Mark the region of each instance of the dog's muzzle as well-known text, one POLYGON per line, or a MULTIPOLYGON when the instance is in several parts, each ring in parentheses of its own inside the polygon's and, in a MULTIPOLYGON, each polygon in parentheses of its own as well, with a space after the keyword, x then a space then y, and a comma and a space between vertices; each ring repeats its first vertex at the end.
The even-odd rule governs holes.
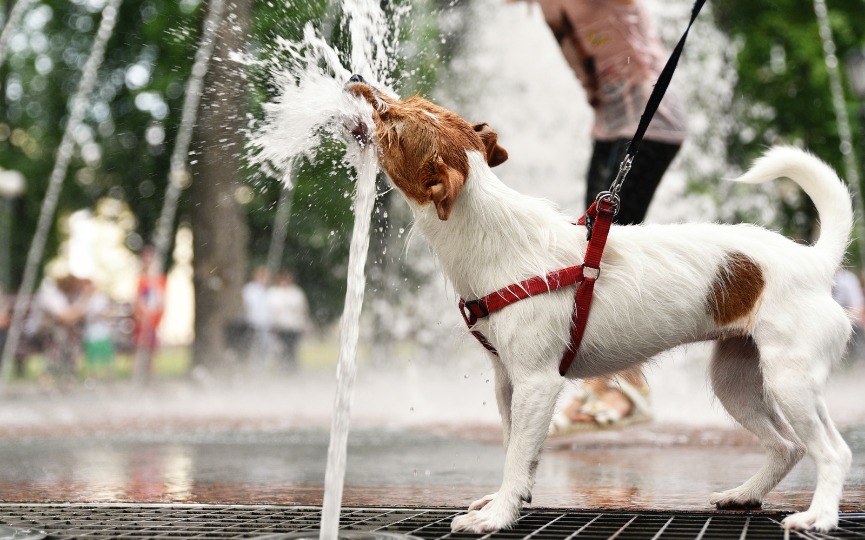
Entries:
MULTIPOLYGON (((358 143, 364 146, 371 141, 371 135, 369 127, 360 117, 348 117, 343 121, 344 127, 348 130, 358 143)), ((369 86, 365 79, 360 74, 353 74, 346 83, 344 88, 347 92, 354 84, 361 84, 369 86)))

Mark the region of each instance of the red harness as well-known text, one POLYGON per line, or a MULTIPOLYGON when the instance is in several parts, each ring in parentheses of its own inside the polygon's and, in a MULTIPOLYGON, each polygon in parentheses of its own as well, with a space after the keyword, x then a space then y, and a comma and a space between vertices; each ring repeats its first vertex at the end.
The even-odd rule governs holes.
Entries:
POLYGON ((580 345, 588 318, 592 299, 594 284, 600 274, 600 264, 608 233, 617 209, 619 191, 636 155, 644 135, 658 107, 669 84, 684 46, 688 33, 705 1, 695 0, 688 26, 663 69, 650 96, 634 137, 629 144, 619 168, 619 173, 608 191, 601 193, 578 223, 587 226, 589 239, 583 265, 567 268, 553 272, 543 277, 534 277, 496 291, 477 300, 467 302, 461 299, 459 305, 464 318, 472 334, 491 352, 498 354, 490 342, 479 332, 472 329, 478 320, 513 303, 536 294, 545 293, 563 287, 579 283, 576 293, 571 328, 571 340, 562 357, 559 368, 560 375, 565 375, 573 360, 580 345))
POLYGON ((594 285, 600 274, 600 263, 609 231, 615 212, 614 202, 609 197, 601 197, 592 204, 577 224, 587 226, 588 243, 583 264, 551 272, 545 276, 537 276, 505 287, 476 300, 467 301, 460 299, 459 306, 464 319, 473 336, 488 350, 494 354, 498 355, 494 346, 478 331, 473 329, 478 320, 519 301, 535 295, 548 292, 579 283, 575 297, 571 328, 571 340, 564 352, 559 365, 559 373, 564 376, 573 361, 582 340, 591 305, 594 285))

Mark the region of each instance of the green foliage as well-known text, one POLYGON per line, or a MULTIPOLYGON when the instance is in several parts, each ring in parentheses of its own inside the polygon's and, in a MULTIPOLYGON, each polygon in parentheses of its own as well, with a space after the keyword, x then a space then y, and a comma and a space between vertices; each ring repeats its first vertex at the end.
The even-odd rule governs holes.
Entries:
MULTIPOLYGON (((108 196, 127 201, 137 218, 137 227, 126 243, 133 248, 151 240, 166 190, 170 156, 177 136, 186 83, 198 44, 205 0, 124 0, 83 128, 76 136, 77 148, 62 189, 57 218, 77 209, 92 208, 100 198, 108 196)), ((0 121, 0 168, 20 170, 27 178, 27 189, 14 212, 12 277, 17 287, 68 113, 68 102, 75 92, 101 17, 102 2, 91 0, 42 0, 34 3, 0 73, 4 96, 0 121)), ((314 163, 305 163, 298 172, 283 267, 293 271, 309 294, 314 316, 320 323, 332 320, 341 312, 350 232, 354 217, 350 209, 354 183, 342 163, 339 143, 331 141, 314 163)), ((279 39, 298 41, 308 21, 331 43, 339 44, 344 60, 350 52, 343 15, 328 0, 308 0, 300 2, 268 1, 256 3, 248 53, 255 61, 247 69, 250 119, 262 117, 262 104, 276 96, 272 67, 290 61, 277 45, 279 39)), ((383 3, 389 19, 400 32, 401 49, 389 51, 396 61, 390 72, 399 93, 428 92, 434 83, 441 60, 442 43, 434 5, 415 1, 408 16, 409 0, 397 0, 383 3)), ((250 266, 265 262, 281 184, 250 167, 238 172, 252 190, 251 201, 246 205, 251 233, 250 266)), ((46 260, 56 253, 59 237, 56 226, 46 250, 46 260)), ((202 203, 182 197, 179 220, 188 205, 202 203)), ((379 247, 387 243, 380 239, 371 244, 379 247)))
MULTIPOLYGON (((823 43, 819 35, 818 24, 812 3, 792 0, 755 1, 737 0, 719 0, 714 6, 719 26, 737 40, 739 47, 737 58, 738 80, 733 112, 739 123, 729 142, 729 156, 733 162, 744 165, 760 154, 766 146, 782 142, 800 144, 831 164, 840 172, 844 171, 838 130, 832 105, 828 69, 824 60, 823 43)), ((837 56, 842 59, 849 50, 865 43, 865 28, 862 24, 863 6, 861 0, 830 0, 828 4, 830 22, 837 48, 837 56)), ((782 225, 786 233, 808 239, 813 221, 813 211, 808 200, 783 200, 781 209, 782 225)), ((856 123, 855 104, 850 97, 851 120, 856 123)), ((861 145, 858 157, 864 158, 861 145)))
MULTIPOLYGON (((128 0, 121 5, 118 20, 92 98, 84 129, 76 134, 77 148, 66 177, 57 212, 59 217, 73 210, 92 207, 99 198, 109 196, 127 200, 138 218, 138 234, 129 241, 133 248, 149 236, 161 206, 168 168, 168 158, 179 118, 184 84, 195 48, 199 14, 198 3, 190 0, 128 0)), ((0 167, 22 171, 27 180, 27 190, 16 211, 12 253, 12 276, 20 275, 68 115, 67 106, 77 87, 101 18, 101 3, 78 0, 38 1, 25 18, 21 30, 13 38, 9 58, 2 75, 4 88, 3 119, 0 129, 0 167)), ((47 245, 46 259, 57 250, 56 228, 47 245)))

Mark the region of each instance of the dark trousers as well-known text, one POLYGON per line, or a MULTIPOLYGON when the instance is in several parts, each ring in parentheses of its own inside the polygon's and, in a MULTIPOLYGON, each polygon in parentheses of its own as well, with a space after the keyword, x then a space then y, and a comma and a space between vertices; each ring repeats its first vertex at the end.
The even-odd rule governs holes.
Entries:
MULTIPOLYGON (((654 194, 666 170, 680 149, 680 145, 643 140, 638 153, 634 158, 631 169, 622 186, 620 194, 620 210, 613 222, 624 225, 642 223, 654 194)), ((590 206, 599 192, 608 190, 617 173, 629 141, 625 139, 613 141, 596 141, 587 176, 586 207, 590 206)))

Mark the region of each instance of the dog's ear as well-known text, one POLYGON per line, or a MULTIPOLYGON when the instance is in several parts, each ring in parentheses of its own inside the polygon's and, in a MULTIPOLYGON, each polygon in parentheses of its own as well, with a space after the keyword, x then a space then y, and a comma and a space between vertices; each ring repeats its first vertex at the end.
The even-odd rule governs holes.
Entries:
POLYGON ((448 166, 440 156, 437 155, 430 159, 426 168, 428 176, 422 180, 426 190, 426 195, 435 206, 439 219, 443 221, 447 220, 466 179, 462 173, 455 169, 448 166))
POLYGON ((508 159, 508 152, 497 143, 498 134, 485 123, 481 123, 473 126, 474 130, 480 136, 485 148, 486 156, 487 161, 490 167, 494 167, 504 162, 508 159))

